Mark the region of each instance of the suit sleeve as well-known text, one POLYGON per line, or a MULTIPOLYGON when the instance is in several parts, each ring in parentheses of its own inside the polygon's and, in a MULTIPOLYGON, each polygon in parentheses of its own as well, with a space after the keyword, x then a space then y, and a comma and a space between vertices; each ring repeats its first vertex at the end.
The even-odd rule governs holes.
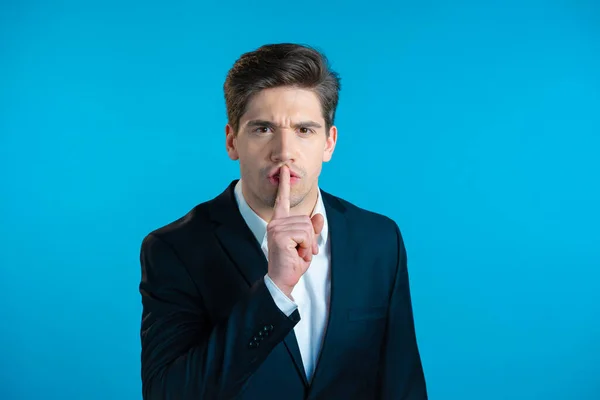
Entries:
POLYGON ((380 400, 427 400, 426 383, 416 339, 409 284, 406 249, 398 226, 394 223, 398 244, 397 269, 389 311, 388 322, 382 357, 382 363, 380 373, 380 400))
POLYGON ((297 310, 288 317, 278 308, 266 286, 263 279, 259 279, 242 299, 236 303, 228 317, 214 324, 205 310, 202 297, 186 268, 170 245, 151 233, 142 242, 140 258, 142 273, 139 289, 142 298, 141 347, 141 369, 143 400, 231 399, 239 396, 251 376, 275 346, 283 340, 293 328, 300 318, 297 310))

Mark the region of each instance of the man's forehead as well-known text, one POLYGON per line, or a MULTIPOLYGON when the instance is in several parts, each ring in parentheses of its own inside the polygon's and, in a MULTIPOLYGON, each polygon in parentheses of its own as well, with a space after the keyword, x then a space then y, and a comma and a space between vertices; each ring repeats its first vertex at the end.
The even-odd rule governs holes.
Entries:
POLYGON ((267 108, 274 111, 298 111, 302 110, 306 112, 312 112, 320 110, 320 101, 317 95, 312 91, 307 89, 289 88, 274 88, 270 89, 265 89, 253 95, 249 100, 246 107, 248 111, 267 108))
POLYGON ((301 95, 296 98, 274 98, 270 96, 257 96, 249 101, 246 111, 241 119, 242 124, 247 124, 253 121, 267 121, 276 126, 292 126, 307 121, 312 121, 319 124, 324 124, 324 119, 318 98, 301 95))
POLYGON ((296 119, 288 118, 274 118, 267 119, 248 119, 247 121, 243 121, 243 124, 250 127, 267 126, 276 127, 278 128, 295 127, 317 128, 318 129, 323 127, 324 123, 319 121, 319 119, 314 120, 307 118, 300 118, 296 119))
POLYGON ((324 126, 324 118, 320 115, 313 115, 300 114, 293 116, 279 115, 275 114, 263 113, 254 116, 250 115, 245 115, 240 121, 242 125, 251 126, 256 126, 269 125, 275 127, 292 127, 301 125, 306 126, 319 128, 324 126))

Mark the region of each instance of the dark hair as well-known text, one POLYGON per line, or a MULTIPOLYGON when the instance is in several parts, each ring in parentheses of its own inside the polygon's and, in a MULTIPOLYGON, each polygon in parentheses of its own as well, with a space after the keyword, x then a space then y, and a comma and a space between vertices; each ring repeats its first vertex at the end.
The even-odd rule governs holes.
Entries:
POLYGON ((330 69, 326 56, 310 46, 287 43, 264 45, 254 51, 243 54, 235 63, 228 73, 224 86, 224 92, 229 123, 237 135, 241 116, 245 113, 250 98, 261 90, 284 86, 290 86, 313 90, 320 100, 322 112, 326 126, 326 133, 329 134, 329 128, 333 125, 341 86, 339 75, 330 69))

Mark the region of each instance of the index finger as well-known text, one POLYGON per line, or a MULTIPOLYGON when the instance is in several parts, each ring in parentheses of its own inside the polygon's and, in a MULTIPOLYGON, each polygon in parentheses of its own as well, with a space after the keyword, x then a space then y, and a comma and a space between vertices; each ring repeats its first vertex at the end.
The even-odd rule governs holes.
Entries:
POLYGON ((283 166, 280 168, 279 177, 278 190, 274 208, 273 218, 284 218, 289 216, 290 208, 290 174, 288 166, 283 166))

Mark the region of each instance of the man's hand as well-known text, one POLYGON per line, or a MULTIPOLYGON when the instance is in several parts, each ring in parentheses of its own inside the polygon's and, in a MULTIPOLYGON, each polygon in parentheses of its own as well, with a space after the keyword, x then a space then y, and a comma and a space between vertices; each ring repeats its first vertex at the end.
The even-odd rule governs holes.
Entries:
POLYGON ((324 226, 324 217, 320 214, 316 214, 311 218, 307 216, 290 216, 290 173, 287 166, 282 166, 280 170, 278 192, 275 203, 273 216, 267 227, 267 237, 269 257, 268 268, 268 274, 271 279, 287 296, 291 298, 291 291, 308 268, 312 260, 312 256, 318 254, 317 238, 324 226))

